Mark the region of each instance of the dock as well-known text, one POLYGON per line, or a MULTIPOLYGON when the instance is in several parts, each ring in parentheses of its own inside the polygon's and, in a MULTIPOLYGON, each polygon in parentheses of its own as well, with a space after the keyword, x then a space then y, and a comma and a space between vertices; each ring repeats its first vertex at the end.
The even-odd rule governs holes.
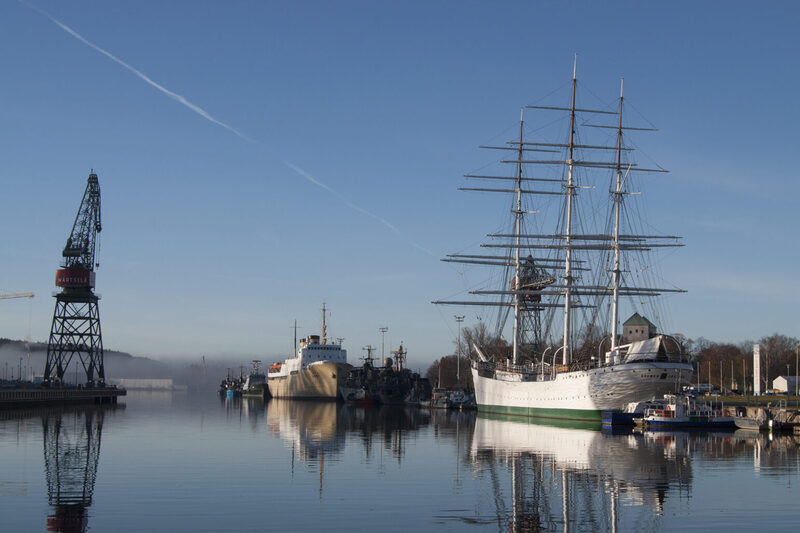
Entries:
POLYGON ((46 405, 73 403, 116 404, 120 396, 125 396, 128 392, 124 389, 109 387, 107 388, 89 388, 77 389, 55 388, 26 388, 4 389, 0 390, 0 407, 46 405))

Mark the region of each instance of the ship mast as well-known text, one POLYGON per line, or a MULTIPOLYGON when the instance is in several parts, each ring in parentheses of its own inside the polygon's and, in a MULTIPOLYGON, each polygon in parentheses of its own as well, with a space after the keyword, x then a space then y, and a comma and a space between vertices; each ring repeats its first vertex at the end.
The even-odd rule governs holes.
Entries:
POLYGON ((568 178, 566 186, 567 192, 566 224, 564 236, 565 251, 564 296, 564 329, 562 363, 566 365, 570 363, 570 312, 572 279, 571 270, 572 266, 571 255, 572 200, 574 193, 573 173, 574 161, 573 157, 574 145, 575 123, 576 78, 577 60, 577 53, 574 62, 572 86, 572 98, 570 110, 570 122, 569 153, 567 162, 568 168, 568 178))
POLYGON ((514 264, 514 296, 513 294, 514 304, 513 342, 512 361, 514 365, 519 364, 519 358, 518 354, 519 348, 520 324, 520 252, 522 217, 522 177, 523 143, 524 109, 522 107, 520 118, 520 131, 519 138, 517 172, 516 187, 515 232, 515 242, 516 246, 514 250, 515 257, 514 264))
POLYGON ((323 301, 322 314, 322 340, 321 344, 325 345, 326 343, 327 328, 326 327, 326 306, 325 301, 323 301))
POLYGON ((295 318, 294 323, 294 338, 293 353, 293 357, 297 358, 297 322, 295 318))
POLYGON ((622 132, 623 92, 624 78, 622 78, 620 86, 619 111, 617 137, 616 166, 616 185, 614 193, 614 198, 615 210, 614 215, 615 219, 614 232, 612 244, 614 253, 614 264, 612 272, 613 277, 611 341, 610 351, 614 351, 617 347, 618 325, 618 308, 619 298, 620 276, 621 272, 620 267, 620 216, 622 197, 622 183, 621 162, 622 142, 623 130, 622 132))

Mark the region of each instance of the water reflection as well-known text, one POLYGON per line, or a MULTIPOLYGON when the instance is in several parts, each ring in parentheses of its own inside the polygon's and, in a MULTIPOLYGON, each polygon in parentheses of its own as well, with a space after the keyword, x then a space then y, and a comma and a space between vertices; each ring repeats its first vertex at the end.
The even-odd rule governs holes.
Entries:
POLYGON ((273 399, 268 402, 266 411, 267 425, 271 433, 278 436, 293 447, 294 454, 299 458, 307 462, 312 462, 327 453, 329 456, 337 454, 343 450, 344 444, 344 427, 341 422, 340 407, 336 402, 297 401, 273 399))
POLYGON ((21 427, 26 420, 39 418, 41 422, 45 474, 48 501, 53 513, 46 517, 46 531, 70 533, 86 531, 88 524, 88 510, 92 504, 99 459, 104 417, 108 412, 124 409, 124 404, 114 405, 28 408, 0 413, 0 420, 16 420, 21 427))
POLYGON ((377 447, 381 452, 388 451, 400 465, 406 454, 408 445, 412 439, 413 433, 428 426, 431 421, 431 415, 429 411, 399 406, 386 406, 379 408, 361 408, 344 405, 341 410, 345 431, 361 443, 364 454, 365 462, 370 463, 377 447))
POLYGON ((358 441, 364 450, 365 461, 369 462, 377 446, 383 451, 389 451, 400 463, 406 454, 407 440, 411 434, 431 424, 432 414, 428 411, 400 406, 369 407, 364 408, 330 402, 299 401, 272 399, 267 402, 267 425, 271 433, 279 437, 292 447, 297 458, 313 464, 322 453, 333 459, 340 455, 348 441, 358 441))
POLYGON ((535 424, 521 419, 477 417, 471 451, 476 467, 490 479, 494 489, 497 524, 506 524, 510 531, 537 531, 541 529, 557 529, 581 531, 617 531, 623 523, 622 529, 654 530, 669 492, 688 495, 692 479, 692 466, 686 447, 666 447, 663 433, 652 439, 639 434, 619 435, 605 434, 592 427, 559 427, 535 424), (497 470, 499 465, 509 465, 511 472, 510 492, 499 484, 497 470), (510 501, 503 499, 508 493, 510 501))
POLYGON ((247 421, 253 431, 258 431, 261 427, 265 416, 267 400, 257 397, 240 397, 227 398, 224 396, 220 396, 220 401, 224 408, 228 419, 237 418, 241 422, 247 421))
POLYGON ((755 471, 778 473, 798 472, 800 439, 792 435, 773 436, 749 432, 723 433, 668 432, 613 434, 599 431, 596 427, 558 427, 534 423, 526 419, 478 415, 470 451, 477 475, 490 483, 494 501, 495 520, 500 528, 516 531, 562 530, 571 531, 657 530, 664 528, 661 523, 668 498, 687 500, 691 497, 694 464, 708 460, 717 468, 726 461, 752 457, 755 471), (510 479, 505 485, 500 474, 510 471, 510 479))
POLYGON ((433 472, 423 474, 418 483, 438 483, 442 476, 449 479, 441 488, 442 510, 435 514, 435 520, 512 531, 562 530, 567 531, 597 531, 662 530, 672 525, 664 519, 687 510, 693 493, 706 471, 725 468, 753 472, 761 476, 784 476, 800 473, 800 437, 740 432, 635 432, 627 430, 618 435, 602 431, 595 425, 545 425, 524 418, 491 416, 466 412, 395 407, 363 408, 333 403, 272 400, 259 404, 230 403, 225 406, 282 441, 291 454, 291 477, 295 476, 295 463, 318 478, 319 501, 323 501, 328 477, 345 475, 349 478, 372 474, 399 476, 407 469, 418 469, 425 453, 442 452, 433 472), (388 470, 387 456, 396 464, 388 470), (344 469, 330 466, 342 462, 344 469))
POLYGON ((782 476, 794 473, 800 473, 800 436, 789 433, 771 433, 746 430, 737 430, 733 432, 646 432, 641 435, 644 439, 662 445, 669 453, 679 449, 684 453, 692 457, 694 462, 707 461, 720 465, 732 460, 751 459, 753 470, 757 475, 782 476))

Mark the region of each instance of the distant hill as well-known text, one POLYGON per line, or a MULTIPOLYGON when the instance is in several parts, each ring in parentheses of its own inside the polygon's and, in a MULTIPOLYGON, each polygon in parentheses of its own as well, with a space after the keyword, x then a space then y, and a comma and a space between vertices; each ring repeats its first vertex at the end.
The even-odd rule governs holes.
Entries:
MULTIPOLYGON (((187 385, 191 389, 210 391, 216 389, 231 364, 218 364, 210 363, 205 367, 198 363, 193 364, 182 362, 169 364, 146 357, 135 356, 126 352, 104 349, 104 365, 106 378, 109 383, 122 378, 172 378, 176 384, 187 385)), ((4 338, 0 338, 0 378, 7 379, 20 376, 20 369, 23 377, 39 376, 43 375, 47 354, 47 344, 40 342, 29 342, 4 338)), ((85 375, 81 377, 83 370, 77 356, 71 361, 65 381, 74 382, 77 368, 79 382, 85 380, 85 375)))
MULTIPOLYGON (((30 342, 0 338, 0 376, 6 377, 6 362, 8 366, 8 374, 13 373, 16 377, 21 363, 24 375, 41 375, 44 370, 47 352, 47 344, 40 342, 30 342), (25 372, 26 365, 29 369, 25 372)), ((169 377, 170 369, 166 364, 144 357, 136 357, 128 353, 105 349, 104 354, 104 364, 106 375, 109 379, 122 377, 139 378, 169 377)), ((76 357, 69 366, 74 371, 75 362, 80 367, 80 362, 76 357)))

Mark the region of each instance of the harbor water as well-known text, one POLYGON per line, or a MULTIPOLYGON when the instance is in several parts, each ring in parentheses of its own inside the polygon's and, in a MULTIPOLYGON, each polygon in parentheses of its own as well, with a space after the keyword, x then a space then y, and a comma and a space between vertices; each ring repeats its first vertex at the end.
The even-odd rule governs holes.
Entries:
POLYGON ((21 409, 0 411, 0 514, 3 531, 427 531, 747 531, 767 527, 772 531, 797 531, 800 513, 795 503, 800 497, 800 436, 744 432, 607 432, 594 425, 557 424, 464 412, 395 407, 359 408, 337 403, 250 399, 172 392, 132 392, 117 405, 21 409))

